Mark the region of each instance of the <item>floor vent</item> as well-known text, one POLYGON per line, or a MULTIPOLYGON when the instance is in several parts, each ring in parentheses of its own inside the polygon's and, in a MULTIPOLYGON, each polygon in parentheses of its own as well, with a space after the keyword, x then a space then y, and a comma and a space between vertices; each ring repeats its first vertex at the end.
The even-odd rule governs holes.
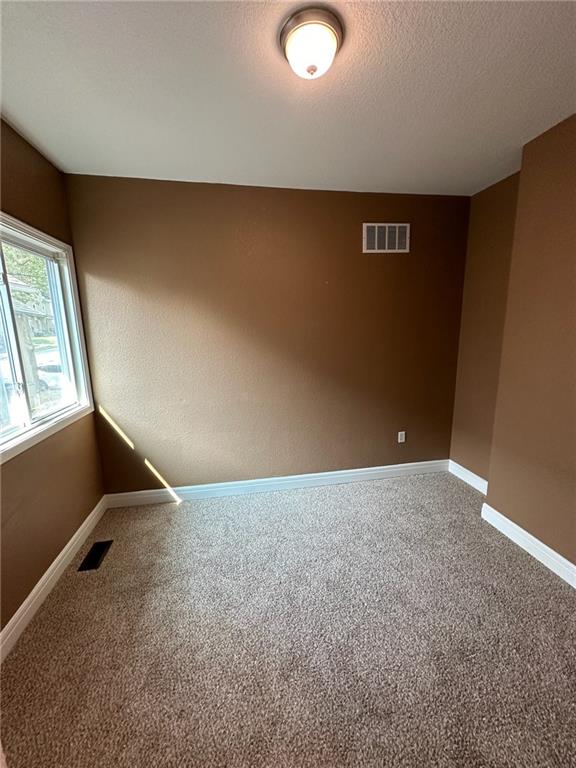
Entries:
POLYGON ((98 569, 114 540, 108 540, 104 541, 95 542, 80 565, 77 571, 84 571, 98 569))

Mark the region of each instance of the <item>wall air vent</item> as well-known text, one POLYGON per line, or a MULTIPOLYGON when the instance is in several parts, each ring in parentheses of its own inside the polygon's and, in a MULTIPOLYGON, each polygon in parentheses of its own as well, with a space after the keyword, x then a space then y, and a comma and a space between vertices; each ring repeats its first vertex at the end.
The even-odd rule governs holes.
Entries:
POLYGON ((363 253, 408 253, 410 250, 410 224, 406 223, 363 223, 363 253))

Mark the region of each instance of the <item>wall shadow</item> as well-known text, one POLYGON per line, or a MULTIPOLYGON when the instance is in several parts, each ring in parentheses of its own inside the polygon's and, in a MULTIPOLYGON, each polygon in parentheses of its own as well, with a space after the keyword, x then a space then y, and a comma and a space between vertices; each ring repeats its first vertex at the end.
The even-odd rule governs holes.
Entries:
POLYGON ((101 453, 106 458, 102 462, 102 469, 104 488, 107 493, 114 493, 140 489, 160 489, 164 486, 147 468, 144 463, 145 455, 136 447, 132 449, 96 408, 95 414, 96 434, 101 453), (122 467, 122 474, 125 479, 122 483, 118 483, 118 467, 122 467))

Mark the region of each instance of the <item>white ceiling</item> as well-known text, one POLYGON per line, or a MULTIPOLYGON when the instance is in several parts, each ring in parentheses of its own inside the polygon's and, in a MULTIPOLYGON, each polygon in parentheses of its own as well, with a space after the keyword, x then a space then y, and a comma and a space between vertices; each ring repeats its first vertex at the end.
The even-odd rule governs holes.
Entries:
POLYGON ((486 3, 332 2, 345 21, 346 38, 331 72, 316 81, 302 81, 292 73, 277 47, 277 32, 285 16, 301 4, 277 2, 6 2, 2 3, 3 111, 8 121, 66 172, 318 189, 470 194, 519 169, 521 145, 575 111, 575 4, 558 2, 486 3))

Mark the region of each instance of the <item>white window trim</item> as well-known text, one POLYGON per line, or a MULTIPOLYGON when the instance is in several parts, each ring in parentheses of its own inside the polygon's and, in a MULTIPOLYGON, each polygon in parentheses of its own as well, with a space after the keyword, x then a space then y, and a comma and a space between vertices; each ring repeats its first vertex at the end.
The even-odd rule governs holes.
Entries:
POLYGON ((0 465, 6 462, 94 411, 94 404, 88 364, 86 345, 82 321, 73 250, 70 245, 50 236, 7 214, 0 212, 0 224, 13 229, 23 236, 45 245, 49 251, 56 251, 65 253, 68 265, 70 281, 68 301, 72 308, 76 336, 78 340, 77 362, 82 378, 83 397, 80 402, 64 410, 43 424, 38 424, 0 446, 0 465))

